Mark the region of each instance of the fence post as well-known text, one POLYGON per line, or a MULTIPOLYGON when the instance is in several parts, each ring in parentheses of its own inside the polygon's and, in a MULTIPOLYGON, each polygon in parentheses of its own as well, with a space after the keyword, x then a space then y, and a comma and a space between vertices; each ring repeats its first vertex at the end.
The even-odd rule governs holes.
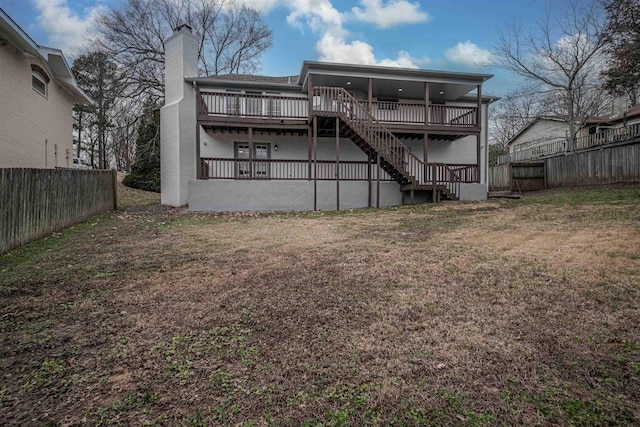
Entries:
POLYGON ((113 169, 112 172, 113 193, 113 210, 116 211, 117 209, 118 202, 117 201, 117 193, 118 195, 117 186, 117 169, 113 169))

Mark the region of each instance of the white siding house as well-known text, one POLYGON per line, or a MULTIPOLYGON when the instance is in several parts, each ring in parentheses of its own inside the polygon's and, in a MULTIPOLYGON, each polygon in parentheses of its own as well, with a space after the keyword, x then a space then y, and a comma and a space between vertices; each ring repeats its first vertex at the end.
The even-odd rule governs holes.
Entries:
POLYGON ((161 140, 162 204, 187 205, 193 210, 304 210, 396 205, 420 201, 485 199, 487 195, 487 108, 493 98, 482 96, 482 85, 491 75, 304 61, 298 75, 281 77, 234 75, 197 77, 197 41, 187 26, 181 26, 165 43, 165 105, 161 111, 161 140))
POLYGON ((73 158, 72 108, 75 103, 89 104, 93 102, 79 89, 62 53, 60 50, 37 45, 1 8, 0 11, 0 168, 14 167, 37 168, 71 167, 73 158))

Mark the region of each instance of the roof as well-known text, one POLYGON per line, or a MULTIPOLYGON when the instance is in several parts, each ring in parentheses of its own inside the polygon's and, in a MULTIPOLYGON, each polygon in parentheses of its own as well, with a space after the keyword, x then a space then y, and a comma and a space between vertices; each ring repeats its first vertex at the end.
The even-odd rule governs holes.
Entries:
POLYGON ((464 83, 469 83, 480 84, 493 77, 493 74, 466 73, 458 72, 430 70, 425 69, 405 68, 374 65, 351 64, 311 61, 304 61, 301 69, 299 82, 304 88, 310 71, 332 72, 347 75, 368 77, 369 76, 392 79, 437 82, 464 83))
POLYGON ((61 50, 53 48, 38 45, 15 21, 0 8, 0 39, 4 39, 10 43, 22 52, 39 58, 44 62, 53 78, 58 83, 71 95, 75 103, 86 104, 93 104, 93 100, 87 95, 82 90, 78 85, 73 75, 61 50))
POLYGON ((592 124, 611 123, 621 121, 628 119, 632 117, 640 116, 640 105, 636 105, 631 107, 624 112, 620 114, 600 116, 598 117, 591 117, 586 120, 585 123, 592 124))
POLYGON ((297 82, 299 76, 283 76, 279 77, 241 74, 226 74, 204 77, 186 78, 185 81, 194 82, 199 85, 204 85, 213 84, 225 87, 229 87, 248 88, 255 87, 255 89, 291 90, 300 91, 301 89, 297 82))
POLYGON ((299 75, 277 77, 271 76, 267 76, 243 74, 225 74, 223 75, 216 75, 203 78, 199 80, 218 81, 232 81, 253 82, 268 83, 287 84, 296 85, 299 75))

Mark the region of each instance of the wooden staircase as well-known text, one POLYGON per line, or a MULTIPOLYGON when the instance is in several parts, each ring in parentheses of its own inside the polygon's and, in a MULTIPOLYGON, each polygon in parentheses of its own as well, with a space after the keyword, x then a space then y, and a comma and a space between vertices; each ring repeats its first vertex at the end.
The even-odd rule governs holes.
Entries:
POLYGON ((365 104, 357 100, 347 91, 343 88, 337 87, 313 87, 313 94, 314 99, 313 112, 316 116, 326 117, 333 117, 340 121, 339 127, 340 133, 350 139, 366 154, 374 161, 379 162, 380 167, 396 181, 400 184, 400 191, 431 191, 434 202, 445 198, 451 200, 459 200, 461 178, 454 170, 444 163, 426 163, 413 154, 410 149, 406 146, 377 120, 368 110, 365 104))

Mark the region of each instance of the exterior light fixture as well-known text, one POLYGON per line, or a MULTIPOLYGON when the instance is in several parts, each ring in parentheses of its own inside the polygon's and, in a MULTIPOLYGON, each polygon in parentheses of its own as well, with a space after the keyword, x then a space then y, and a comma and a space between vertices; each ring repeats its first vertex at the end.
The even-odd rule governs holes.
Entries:
POLYGON ((274 151, 278 151, 278 146, 276 143, 274 146, 274 151))
POLYGON ((399 87, 398 92, 402 92, 402 88, 400 88, 399 87))
POLYGON ((351 81, 347 81, 347 85, 351 85, 351 81))
POLYGON ((439 93, 440 95, 444 95, 444 91, 440 91, 439 93))

